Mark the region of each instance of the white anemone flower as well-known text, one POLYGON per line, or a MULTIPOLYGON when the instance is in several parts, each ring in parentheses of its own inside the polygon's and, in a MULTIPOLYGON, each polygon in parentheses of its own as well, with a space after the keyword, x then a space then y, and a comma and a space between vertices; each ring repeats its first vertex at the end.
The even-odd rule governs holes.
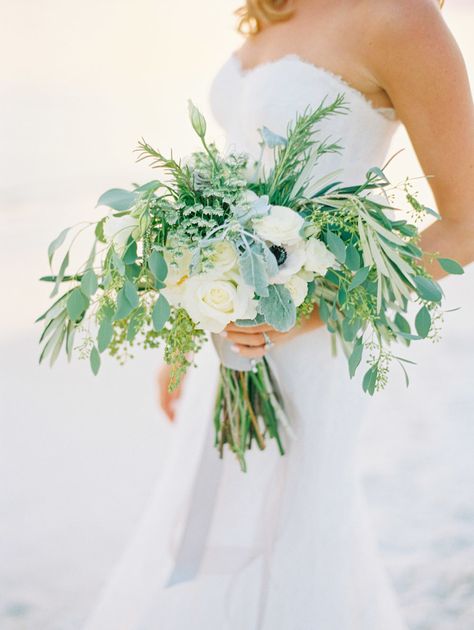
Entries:
POLYGON ((283 249, 286 255, 284 262, 278 267, 278 273, 269 280, 273 284, 285 284, 290 278, 301 270, 306 260, 305 243, 302 239, 297 245, 284 247, 283 249))

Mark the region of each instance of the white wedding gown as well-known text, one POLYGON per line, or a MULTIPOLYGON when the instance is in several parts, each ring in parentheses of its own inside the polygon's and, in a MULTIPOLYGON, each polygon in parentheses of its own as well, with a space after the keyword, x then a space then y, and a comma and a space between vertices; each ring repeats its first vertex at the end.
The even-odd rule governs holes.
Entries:
MULTIPOLYGON (((279 380, 297 439, 287 441, 287 454, 282 458, 273 443, 263 452, 253 450, 248 457, 248 473, 244 475, 230 452, 221 461, 213 447, 211 412, 217 377, 217 361, 210 346, 199 355, 199 367, 189 373, 176 425, 173 446, 155 494, 137 532, 88 623, 85 630, 339 630, 401 630, 405 628, 392 591, 378 557, 359 484, 356 461, 358 436, 367 401, 358 380, 350 381, 344 357, 332 358, 328 333, 321 328, 271 350, 269 356, 279 380)), ((326 156, 318 166, 317 178, 338 169, 344 183, 360 183, 369 167, 383 164, 396 125, 393 110, 376 110, 363 95, 326 70, 291 55, 246 72, 233 55, 216 77, 211 94, 214 113, 227 132, 229 148, 259 154, 257 129, 264 125, 282 135, 296 112, 344 92, 351 111, 323 122, 320 136, 341 139, 343 154, 326 156)))

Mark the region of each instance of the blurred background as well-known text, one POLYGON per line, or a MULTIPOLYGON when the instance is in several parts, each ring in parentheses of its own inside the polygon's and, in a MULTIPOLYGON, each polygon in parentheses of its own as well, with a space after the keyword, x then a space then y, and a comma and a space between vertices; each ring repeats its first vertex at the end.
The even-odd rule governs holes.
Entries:
MULTIPOLYGON (((239 43, 231 11, 239 4, 228 0, 193 2, 182 0, 84 0, 80 3, 63 0, 0 0, 0 233, 1 306, 0 317, 0 630, 78 630, 139 518, 161 470, 173 429, 160 415, 155 400, 154 380, 160 360, 158 354, 137 354, 136 359, 122 368, 109 359, 96 379, 83 362, 59 363, 52 369, 37 366, 39 328, 32 321, 48 305, 48 289, 36 280, 47 271, 46 247, 63 227, 94 216, 96 199, 105 189, 151 179, 148 167, 136 164, 132 151, 141 136, 165 150, 172 146, 178 155, 195 147, 186 116, 186 101, 190 96, 210 118, 207 95, 214 72, 239 43)), ((470 630, 474 625, 474 336, 472 314, 474 306, 474 272, 472 265, 464 276, 443 281, 449 307, 462 309, 447 315, 442 341, 436 346, 428 343, 410 352, 419 365, 411 370, 411 388, 405 391, 400 374, 394 374, 390 388, 371 403, 361 447, 365 483, 385 562, 394 580, 412 630, 470 630)), ((470 72, 474 72, 474 8, 471 0, 448 0, 444 14, 464 53, 470 72)), ((421 173, 404 132, 398 132, 391 151, 407 148, 391 168, 392 177, 421 173)), ((210 122, 210 134, 220 141, 220 131, 210 122)), ((431 201, 426 185, 422 185, 424 201, 431 201)))

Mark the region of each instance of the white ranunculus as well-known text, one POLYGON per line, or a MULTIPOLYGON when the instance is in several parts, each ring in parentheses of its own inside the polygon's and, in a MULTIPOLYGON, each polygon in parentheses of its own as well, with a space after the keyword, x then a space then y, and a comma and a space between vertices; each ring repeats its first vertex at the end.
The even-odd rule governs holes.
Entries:
POLYGON ((181 250, 165 249, 164 254, 164 258, 168 268, 168 272, 165 281, 166 286, 162 291, 164 295, 170 303, 175 306, 179 306, 182 302, 186 281, 189 276, 189 268, 192 257, 192 252, 188 249, 181 250))
POLYGON ((321 240, 313 238, 307 241, 306 246, 306 256, 305 269, 316 273, 322 276, 324 276, 329 268, 334 266, 336 262, 336 258, 335 257, 321 240))
POLYGON ((299 275, 293 275, 285 284, 285 286, 289 291, 295 305, 297 307, 302 304, 308 292, 308 284, 299 275))
POLYGON ((271 206, 270 211, 268 215, 253 221, 253 225, 256 233, 263 239, 279 246, 290 245, 294 245, 301 240, 300 232, 304 223, 304 219, 296 212, 289 208, 282 206, 271 206))
POLYGON ((218 279, 207 274, 199 274, 191 277, 186 281, 182 304, 194 321, 207 331, 215 333, 221 332, 227 324, 238 319, 255 319, 257 312, 253 289, 244 283, 240 277, 234 274, 218 279))
POLYGON ((289 278, 299 272, 303 266, 306 260, 305 245, 304 241, 301 242, 293 246, 285 247, 285 249, 287 256, 283 264, 278 267, 278 273, 270 279, 270 282, 274 284, 285 284, 289 278))
POLYGON ((208 260, 212 267, 209 272, 213 274, 217 272, 220 276, 224 273, 235 269, 238 263, 238 253, 234 245, 227 241, 222 241, 212 246, 208 255, 208 260))
POLYGON ((138 225, 138 220, 130 214, 128 214, 118 217, 110 214, 104 223, 103 231, 105 239, 109 243, 113 243, 117 253, 121 255, 124 251, 127 242, 132 233, 138 225))

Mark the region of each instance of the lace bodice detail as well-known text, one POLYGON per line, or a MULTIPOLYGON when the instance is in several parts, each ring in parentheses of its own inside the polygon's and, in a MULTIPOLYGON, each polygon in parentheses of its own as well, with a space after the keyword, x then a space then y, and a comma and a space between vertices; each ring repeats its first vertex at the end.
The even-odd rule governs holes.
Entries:
MULTIPOLYGON (((360 92, 345 82, 342 78, 295 55, 288 55, 279 59, 248 70, 243 70, 237 55, 232 55, 218 73, 212 85, 210 97, 214 115, 226 133, 227 149, 246 152, 258 158, 260 153, 258 129, 264 126, 281 135, 286 135, 288 123, 292 121, 297 113, 302 113, 309 107, 317 107, 325 97, 329 103, 339 94, 344 94, 349 110, 347 114, 334 116, 323 121, 320 127, 320 137, 337 141, 344 148, 340 154, 328 154, 321 159, 314 174, 318 179, 335 171, 340 171, 337 178, 347 184, 359 183, 364 179, 366 171, 373 166, 381 166, 385 160, 392 136, 398 125, 393 108, 378 109, 360 92)), ((270 151, 263 160, 268 163, 271 159, 270 151)))

